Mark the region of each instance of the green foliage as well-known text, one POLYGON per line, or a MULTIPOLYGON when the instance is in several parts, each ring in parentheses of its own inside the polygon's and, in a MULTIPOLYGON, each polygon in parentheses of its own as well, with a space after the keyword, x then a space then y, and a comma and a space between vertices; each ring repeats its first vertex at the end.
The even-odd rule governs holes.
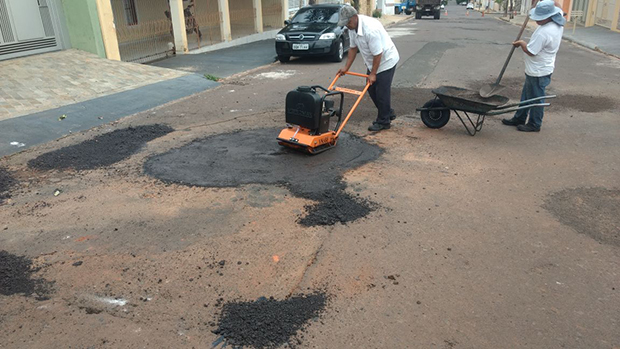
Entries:
POLYGON ((382 14, 381 9, 375 9, 372 14, 372 17, 377 18, 381 18, 382 16, 382 14))
POLYGON ((209 80, 214 81, 216 82, 220 80, 221 79, 217 77, 209 74, 205 74, 204 77, 209 80))

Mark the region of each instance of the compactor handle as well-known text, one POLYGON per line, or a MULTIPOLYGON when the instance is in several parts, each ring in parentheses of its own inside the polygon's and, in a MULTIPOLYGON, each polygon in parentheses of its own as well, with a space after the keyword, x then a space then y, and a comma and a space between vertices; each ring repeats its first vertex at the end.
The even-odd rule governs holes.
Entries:
POLYGON ((366 84, 363 90, 361 91, 345 88, 337 87, 333 87, 341 76, 340 74, 336 74, 336 76, 328 88, 329 90, 352 94, 358 96, 350 111, 341 123, 340 121, 336 128, 335 137, 337 138, 347 122, 361 101, 361 100, 367 91, 370 85, 367 74, 363 74, 351 72, 346 71, 343 75, 349 75, 361 77, 366 78, 366 84))
MULTIPOLYGON (((345 75, 349 75, 361 77, 368 79, 368 75, 366 74, 351 72, 348 71, 343 74, 345 75)), ((336 76, 332 82, 329 86, 328 88, 330 91, 341 76, 340 74, 336 74, 336 76)), ((367 82, 366 80, 366 85, 369 86, 368 80, 367 82)))

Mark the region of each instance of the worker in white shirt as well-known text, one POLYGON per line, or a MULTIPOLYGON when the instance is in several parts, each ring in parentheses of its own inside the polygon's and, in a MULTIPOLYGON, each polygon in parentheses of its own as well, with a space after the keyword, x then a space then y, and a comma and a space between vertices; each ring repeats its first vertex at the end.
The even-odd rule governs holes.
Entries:
POLYGON ((344 75, 351 67, 359 50, 367 69, 368 80, 371 85, 368 90, 370 96, 378 111, 377 118, 368 129, 375 132, 390 128, 390 122, 396 117, 391 106, 391 86, 396 66, 399 60, 399 53, 384 27, 377 19, 359 14, 353 7, 346 5, 340 9, 338 26, 345 26, 349 29, 350 47, 346 65, 338 71, 338 75, 344 75))
MULTIPOLYGON (((523 49, 526 79, 522 90, 521 101, 545 96, 546 88, 550 83, 555 66, 555 59, 561 43, 564 25, 566 21, 561 10, 553 0, 542 0, 530 12, 530 18, 535 21, 539 26, 532 35, 528 43, 522 40, 513 42, 514 46, 523 49)), ((534 107, 530 109, 524 109, 517 111, 512 119, 503 119, 501 123, 511 126, 517 126, 518 131, 529 132, 539 132, 541 127, 544 113, 544 107, 534 107)), ((534 103, 541 103, 545 100, 539 100, 534 103)))

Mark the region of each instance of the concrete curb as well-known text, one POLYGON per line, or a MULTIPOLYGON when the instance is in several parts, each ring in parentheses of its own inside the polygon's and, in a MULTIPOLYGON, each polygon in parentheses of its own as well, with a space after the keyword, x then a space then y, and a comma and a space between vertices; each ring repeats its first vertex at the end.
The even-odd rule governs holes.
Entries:
POLYGON ((602 52, 597 45, 588 42, 575 38, 570 35, 565 35, 564 34, 563 39, 571 42, 585 47, 596 51, 602 52))

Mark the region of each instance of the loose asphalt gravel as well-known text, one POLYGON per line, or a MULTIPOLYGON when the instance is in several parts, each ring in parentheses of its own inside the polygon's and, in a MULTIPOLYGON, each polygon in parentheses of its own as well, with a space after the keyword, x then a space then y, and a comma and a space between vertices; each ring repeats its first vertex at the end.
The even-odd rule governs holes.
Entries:
POLYGON ((218 341, 223 341, 233 346, 261 348, 275 348, 287 343, 291 346, 301 343, 301 338, 295 338, 311 319, 318 317, 326 306, 327 296, 321 292, 308 295, 297 295, 284 300, 277 300, 273 298, 262 298, 252 302, 231 302, 224 304, 217 328, 213 333, 223 336, 213 344, 217 345, 218 341))
POLYGON ((125 159, 139 151, 147 142, 167 134, 174 131, 171 127, 164 125, 157 124, 153 125, 140 126, 121 129, 106 133, 89 140, 70 146, 46 153, 28 162, 29 167, 41 170, 62 170, 71 168, 77 170, 89 170, 111 165, 125 159))
POLYGON ((33 274, 38 270, 33 267, 31 260, 26 257, 14 255, 4 251, 0 251, 0 294, 7 296, 15 294, 22 294, 28 296, 36 294, 38 299, 46 299, 52 284, 42 279, 33 278, 33 274))

